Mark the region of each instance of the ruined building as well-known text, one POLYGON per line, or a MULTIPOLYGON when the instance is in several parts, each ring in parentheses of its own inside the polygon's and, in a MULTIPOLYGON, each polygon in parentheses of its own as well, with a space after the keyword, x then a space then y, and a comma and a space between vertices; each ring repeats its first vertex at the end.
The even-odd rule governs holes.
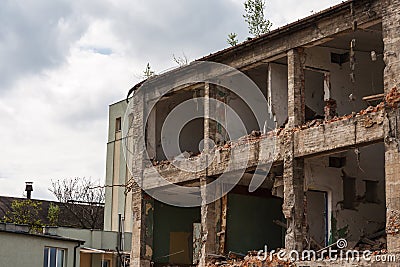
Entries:
MULTIPOLYGON (((261 36, 202 58, 188 65, 151 78, 142 87, 138 87, 132 99, 127 136, 123 136, 124 116, 127 104, 123 101, 110 106, 110 127, 107 160, 107 200, 104 223, 106 230, 117 230, 122 226, 117 214, 122 214, 125 219, 122 223, 124 230, 132 233, 131 266, 205 266, 206 262, 232 252, 239 256, 268 245, 269 249, 320 249, 342 238, 346 238, 349 248, 376 250, 380 253, 400 253, 400 127, 398 106, 400 102, 400 0, 355 0, 345 2, 261 36), (159 95, 159 89, 167 82, 169 77, 198 80, 195 63, 201 61, 222 63, 243 72, 259 87, 273 120, 273 127, 266 129, 258 124, 248 105, 236 94, 223 87, 210 83, 196 82, 176 87, 154 103, 159 95), (201 206, 181 207, 166 204, 142 189, 144 183, 147 189, 168 190, 168 186, 157 183, 148 183, 157 173, 170 182, 181 186, 196 187, 215 181, 224 173, 234 173, 242 170, 241 178, 227 194, 212 202, 203 201, 201 206), (168 114, 182 103, 201 96, 204 116, 190 121, 180 130, 179 143, 182 154, 166 155, 161 144, 166 137, 161 130, 168 114), (237 113, 244 125, 246 133, 242 138, 230 139, 220 121, 228 121, 226 108, 211 104, 213 99, 225 104, 237 113), (188 170, 179 169, 170 157, 178 156, 189 162, 205 155, 213 155, 208 167, 188 170), (249 184, 257 177, 262 177, 261 186, 255 191, 249 190, 249 184), (209 138, 215 142, 214 146, 201 148, 198 143, 209 138), (125 150, 132 152, 127 167, 124 160, 125 150), (244 160, 241 150, 247 145, 250 155, 244 160), (146 152, 138 148, 139 142, 146 143, 146 152), (154 104, 146 119, 145 109, 154 104), (264 167, 269 161, 273 166, 264 167), (124 145, 124 139, 132 140, 124 145), (146 124, 145 134, 141 133, 146 124)), ((199 197, 203 199, 208 197, 203 193, 199 197)))

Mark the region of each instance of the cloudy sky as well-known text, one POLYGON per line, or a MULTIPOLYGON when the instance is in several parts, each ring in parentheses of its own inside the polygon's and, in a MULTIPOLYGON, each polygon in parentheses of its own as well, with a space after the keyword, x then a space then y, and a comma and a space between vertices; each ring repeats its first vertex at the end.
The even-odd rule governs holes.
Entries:
MULTIPOLYGON (((184 55, 192 60, 227 47, 226 36, 231 32, 237 32, 241 41, 248 37, 247 26, 243 19, 243 0, 97 0, 89 1, 51 0, 1 0, 0 7, 0 195, 22 197, 25 181, 34 181, 34 198, 54 199, 48 190, 53 180, 71 177, 90 177, 104 181, 106 149, 108 105, 125 97, 128 88, 140 80, 145 67, 148 61, 157 73, 175 66, 173 55, 179 57, 184 55)), ((275 28, 341 2, 337 0, 305 0, 267 0, 267 13, 275 28)))

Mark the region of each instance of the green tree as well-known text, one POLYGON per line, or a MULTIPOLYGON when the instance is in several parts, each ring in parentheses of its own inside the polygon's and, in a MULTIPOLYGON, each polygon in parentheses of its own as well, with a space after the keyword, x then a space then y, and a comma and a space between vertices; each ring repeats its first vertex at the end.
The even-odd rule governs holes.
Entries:
POLYGON ((150 63, 147 63, 146 69, 145 69, 143 73, 144 73, 144 78, 146 79, 151 77, 155 75, 155 72, 152 70, 151 69, 150 63))
POLYGON ((265 18, 265 13, 264 15, 265 7, 265 0, 246 0, 244 4, 245 9, 245 13, 243 16, 248 24, 249 33, 256 37, 257 37, 270 31, 272 24, 270 21, 265 18))
POLYGON ((11 204, 11 210, 7 212, 4 218, 5 223, 6 222, 20 224, 24 224, 29 225, 30 229, 37 232, 40 231, 43 225, 41 221, 38 213, 42 210, 41 205, 42 203, 37 201, 33 201, 29 199, 24 200, 14 200, 11 204))
POLYGON ((60 207, 58 205, 51 203, 50 204, 48 208, 48 213, 47 217, 49 221, 50 224, 54 226, 58 225, 58 220, 60 212, 60 207))
POLYGON ((173 53, 173 59, 175 62, 176 63, 181 67, 188 65, 188 59, 184 52, 183 55, 184 56, 180 56, 176 57, 173 53))
POLYGON ((232 33, 228 34, 227 42, 232 46, 236 46, 238 43, 237 34, 235 33, 232 33))

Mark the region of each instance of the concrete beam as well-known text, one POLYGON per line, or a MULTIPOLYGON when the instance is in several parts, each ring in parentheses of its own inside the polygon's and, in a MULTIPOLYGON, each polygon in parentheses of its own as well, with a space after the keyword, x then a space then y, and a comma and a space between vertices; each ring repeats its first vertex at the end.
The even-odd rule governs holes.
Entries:
MULTIPOLYGON (((340 7, 304 19, 300 22, 296 22, 276 30, 267 35, 243 44, 214 54, 198 60, 218 62, 225 64, 237 69, 241 70, 280 58, 290 50, 299 47, 311 47, 330 40, 334 37, 351 31, 354 25, 353 22, 356 21, 359 28, 364 28, 379 23, 382 15, 381 1, 360 0, 356 1, 343 3, 340 7)), ((175 75, 183 81, 192 81, 195 76, 200 74, 196 70, 196 65, 192 63, 183 68, 179 68, 158 76, 149 80, 145 89, 148 95, 147 99, 156 99, 159 95, 157 89, 171 83, 171 76, 175 75)), ((215 73, 216 77, 221 73, 215 73)))
MULTIPOLYGON (((385 116, 384 110, 379 111, 353 117, 303 129, 297 129, 294 133, 294 156, 295 158, 325 155, 343 151, 355 146, 362 146, 383 141, 384 137, 384 129, 383 124, 385 116)), ((208 176, 215 177, 227 171, 237 171, 242 169, 238 167, 245 165, 247 169, 251 169, 260 164, 266 163, 271 157, 271 153, 274 163, 283 162, 284 158, 284 138, 282 134, 276 137, 269 137, 256 140, 249 143, 249 157, 244 156, 243 152, 247 144, 237 145, 232 147, 213 150, 210 154, 209 158, 213 158, 213 162, 210 165, 207 171, 208 176)), ((153 177, 158 173, 167 180, 173 183, 182 183, 190 181, 197 180, 201 177, 207 176, 204 169, 197 172, 187 172, 177 169, 173 164, 164 164, 166 165, 153 166, 146 168, 143 173, 144 179, 147 188, 154 188, 161 185, 151 182, 153 177)))
POLYGON ((239 69, 246 66, 252 65, 260 61, 267 61, 275 56, 288 51, 294 48, 320 44, 338 35, 352 30, 355 20, 359 28, 364 28, 375 24, 380 20, 382 12, 381 1, 375 0, 362 0, 360 1, 348 1, 335 8, 332 8, 322 13, 316 14, 278 29, 265 36, 262 36, 250 42, 246 42, 234 48, 205 57, 199 60, 208 60, 223 63, 239 69))
POLYGON ((330 154, 346 150, 352 147, 359 146, 364 146, 369 144, 383 141, 384 137, 384 129, 383 124, 385 116, 384 109, 378 112, 361 115, 354 117, 329 123, 322 124, 318 126, 298 131, 294 133, 294 142, 295 146, 294 151, 296 158, 301 157, 324 155, 330 154))

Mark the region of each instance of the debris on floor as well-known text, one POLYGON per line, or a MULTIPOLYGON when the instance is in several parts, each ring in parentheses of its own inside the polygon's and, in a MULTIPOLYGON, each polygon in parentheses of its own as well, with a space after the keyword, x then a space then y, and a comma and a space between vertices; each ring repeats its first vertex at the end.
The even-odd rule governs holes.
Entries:
POLYGON ((337 104, 336 100, 332 99, 327 99, 329 100, 325 100, 324 113, 324 115, 326 120, 329 120, 337 116, 337 104))
POLYGON ((388 92, 385 98, 385 100, 388 106, 393 108, 397 108, 399 106, 400 100, 400 92, 396 89, 398 88, 394 87, 388 92))
MULTIPOLYGON (((325 113, 327 119, 313 119, 300 126, 291 129, 281 128, 264 133, 255 129, 251 133, 236 140, 228 141, 223 145, 216 145, 214 149, 219 151, 228 150, 234 147, 259 141, 259 140, 273 136, 279 136, 288 132, 295 132, 306 129, 343 120, 347 120, 351 118, 368 114, 377 112, 383 110, 386 106, 394 108, 398 106, 400 102, 400 93, 395 87, 385 96, 385 102, 381 102, 375 106, 370 106, 367 108, 359 111, 358 113, 354 112, 351 114, 341 116, 337 116, 336 111, 336 100, 330 100, 326 102, 326 108, 325 113)), ((172 164, 167 160, 163 160, 159 161, 154 159, 151 161, 153 166, 166 165, 172 164)), ((200 155, 201 153, 186 152, 183 158, 188 159, 193 159, 200 155)), ((366 127, 371 127, 376 123, 367 121, 366 127)), ((176 160, 182 159, 180 157, 176 160)))
POLYGON ((216 258, 212 259, 208 262, 207 267, 264 267, 287 267, 294 266, 290 262, 286 261, 279 260, 275 253, 271 258, 268 254, 265 260, 260 259, 264 255, 258 256, 255 250, 254 252, 249 252, 249 254, 243 258, 244 257, 236 257, 238 253, 231 253, 225 258, 216 258), (236 255, 234 257, 231 255, 236 255))
POLYGON ((363 251, 367 250, 375 252, 375 254, 383 254, 387 253, 386 248, 387 248, 387 244, 386 233, 385 229, 381 229, 381 230, 377 232, 367 236, 361 238, 354 248, 356 250, 363 251))
POLYGON ((387 223, 386 231, 388 235, 395 235, 400 233, 400 213, 399 211, 391 210, 387 218, 388 222, 387 223))

